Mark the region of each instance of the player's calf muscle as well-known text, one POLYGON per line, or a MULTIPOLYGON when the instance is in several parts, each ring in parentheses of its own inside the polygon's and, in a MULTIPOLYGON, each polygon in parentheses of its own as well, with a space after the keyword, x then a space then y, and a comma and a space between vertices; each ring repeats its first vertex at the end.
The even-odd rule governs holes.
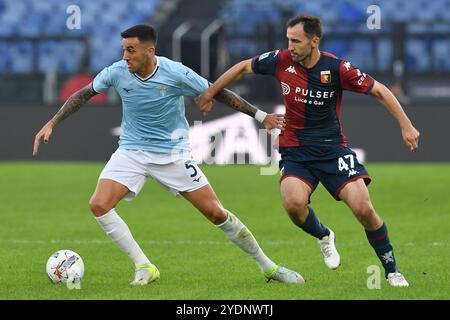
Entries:
POLYGON ((218 201, 208 201, 198 208, 205 217, 214 224, 218 224, 222 223, 227 219, 227 215, 226 211, 218 201))

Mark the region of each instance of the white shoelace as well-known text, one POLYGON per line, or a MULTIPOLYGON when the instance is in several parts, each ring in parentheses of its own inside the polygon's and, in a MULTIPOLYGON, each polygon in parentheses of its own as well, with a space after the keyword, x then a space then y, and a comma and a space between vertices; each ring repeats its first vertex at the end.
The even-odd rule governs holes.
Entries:
POLYGON ((328 258, 331 257, 332 253, 332 249, 331 247, 330 240, 328 240, 321 242, 321 243, 323 250, 324 255, 328 258))
POLYGON ((390 278, 396 283, 400 283, 404 282, 404 278, 400 273, 396 273, 390 278))

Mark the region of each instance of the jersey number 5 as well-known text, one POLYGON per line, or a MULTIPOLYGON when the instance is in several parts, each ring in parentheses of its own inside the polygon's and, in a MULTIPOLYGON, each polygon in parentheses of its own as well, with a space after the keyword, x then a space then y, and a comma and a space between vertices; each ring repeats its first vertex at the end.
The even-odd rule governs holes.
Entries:
POLYGON ((186 170, 187 169, 193 169, 193 174, 190 175, 190 177, 195 177, 197 175, 197 171, 194 165, 190 164, 189 163, 188 161, 187 163, 185 163, 186 170))

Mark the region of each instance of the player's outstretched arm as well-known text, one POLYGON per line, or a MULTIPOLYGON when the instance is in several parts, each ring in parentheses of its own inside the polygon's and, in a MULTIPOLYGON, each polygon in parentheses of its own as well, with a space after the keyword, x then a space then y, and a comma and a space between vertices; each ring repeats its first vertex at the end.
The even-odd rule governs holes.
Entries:
POLYGON ((285 125, 284 120, 284 116, 279 114, 268 114, 260 110, 235 93, 225 88, 227 86, 243 77, 244 75, 253 73, 251 65, 252 59, 247 59, 236 64, 219 77, 211 86, 196 99, 196 102, 205 117, 211 110, 213 105, 213 98, 227 105, 237 111, 247 114, 262 123, 268 131, 270 133, 272 129, 277 128, 283 130, 285 125))
POLYGON ((93 90, 92 83, 84 87, 70 96, 69 98, 60 109, 54 116, 54 117, 47 122, 36 135, 34 143, 33 156, 37 155, 41 141, 43 140, 45 144, 47 144, 52 133, 53 128, 60 122, 78 110, 84 104, 91 98, 98 93, 93 90))
POLYGON ((211 110, 213 105, 213 98, 220 92, 226 87, 232 83, 238 80, 247 74, 253 73, 251 65, 251 59, 247 59, 236 64, 219 77, 209 88, 198 97, 197 96, 196 102, 205 117, 211 110))
POLYGON ((390 90, 386 86, 376 81, 375 82, 370 94, 376 97, 380 101, 399 123, 401 130, 403 139, 405 143, 412 152, 416 152, 418 149, 420 133, 412 124, 399 102, 390 90))
POLYGON ((284 115, 280 114, 268 114, 260 110, 241 97, 235 93, 227 89, 223 89, 217 93, 214 98, 218 101, 223 103, 235 110, 246 114, 254 118, 263 124, 269 133, 271 133, 271 130, 276 128, 283 130, 285 126, 284 115))

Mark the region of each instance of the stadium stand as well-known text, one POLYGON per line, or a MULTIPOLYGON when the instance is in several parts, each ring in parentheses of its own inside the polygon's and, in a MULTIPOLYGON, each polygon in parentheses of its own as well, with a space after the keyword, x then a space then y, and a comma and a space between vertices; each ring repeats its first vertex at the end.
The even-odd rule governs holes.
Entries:
MULTIPOLYGON (((65 96, 60 91, 69 84, 79 83, 72 78, 80 74, 93 76, 104 67, 121 58, 120 32, 132 25, 140 23, 155 23, 159 33, 158 54, 173 58, 173 34, 178 27, 187 22, 193 25, 179 43, 183 47, 182 62, 202 75, 200 41, 202 33, 213 21, 222 20, 223 25, 211 43, 209 54, 209 73, 206 77, 214 79, 231 64, 260 53, 279 48, 286 48, 285 23, 291 17, 301 13, 308 13, 320 16, 324 21, 325 35, 320 48, 345 58, 374 76, 389 80, 394 85, 400 85, 406 93, 411 94, 419 89, 421 97, 445 93, 445 88, 428 90, 426 84, 433 85, 447 83, 450 69, 450 18, 447 13, 450 9, 450 0, 438 0, 430 2, 423 0, 345 0, 341 1, 329 0, 219 0, 215 1, 185 0, 126 0, 118 2, 106 0, 52 0, 44 1, 22 0, 0 0, 0 48, 2 55, 0 62, 0 100, 7 102, 24 103, 37 100, 49 104, 57 102, 56 97, 65 96), (379 5, 381 12, 381 29, 368 29, 366 23, 369 5, 379 5), (71 12, 67 9, 72 5, 78 5, 81 13, 81 29, 69 29, 66 24, 71 12)), ((260 98, 264 99, 274 94, 267 89, 260 98)))
POLYGON ((394 31, 393 24, 406 24, 406 67, 409 71, 418 73, 450 71, 450 62, 444 58, 450 54, 450 19, 447 13, 450 9, 450 0, 440 0, 431 2, 423 0, 410 1, 404 0, 347 0, 343 1, 325 0, 308 1, 300 0, 262 0, 257 2, 250 0, 230 0, 220 13, 226 24, 226 31, 229 36, 229 48, 235 61, 245 57, 249 57, 257 53, 273 49, 269 47, 266 39, 253 36, 264 34, 266 28, 270 27, 274 29, 273 34, 277 35, 275 48, 285 47, 284 26, 288 18, 301 13, 307 13, 321 17, 324 23, 325 31, 333 40, 329 41, 324 37, 323 50, 334 52, 339 56, 346 57, 357 65, 364 65, 366 70, 384 72, 391 68, 393 47, 392 39, 390 34, 394 31), (371 30, 366 27, 366 20, 369 14, 365 11, 371 5, 377 5, 382 8, 381 13, 382 28, 378 30, 371 30), (354 37, 355 33, 377 36, 373 42, 366 39, 349 39, 348 34, 354 37), (376 59, 372 59, 371 52, 375 52, 376 59))
POLYGON ((0 63, 0 73, 22 73, 43 72, 54 69, 68 73, 77 71, 84 54, 84 46, 80 45, 80 40, 71 40, 72 37, 89 37, 90 41, 89 64, 86 68, 92 72, 99 71, 106 65, 120 58, 121 54, 120 42, 111 40, 119 37, 120 32, 132 25, 147 22, 149 18, 162 0, 133 0, 116 1, 98 0, 94 1, 88 0, 49 0, 43 1, 21 0, 0 0, 0 48, 4 57, 0 63), (81 29, 72 29, 66 28, 66 22, 69 15, 67 8, 74 4, 78 5, 81 12, 81 29), (61 37, 61 39, 45 41, 45 37, 61 37))
MULTIPOLYGON (((441 34, 450 34, 449 16, 445 13, 450 12, 450 0, 439 0, 430 2, 423 0, 410 1, 404 0, 347 0, 343 1, 323 0, 312 1, 296 0, 229 0, 220 12, 220 17, 225 21, 227 33, 230 37, 228 44, 229 51, 236 60, 267 50, 269 45, 276 47, 286 47, 283 32, 285 21, 291 16, 304 12, 319 16, 323 19, 326 32, 333 34, 333 40, 324 39, 323 49, 351 59, 356 64, 365 64, 366 70, 387 71, 392 63, 393 45, 387 34, 392 31, 392 23, 406 23, 406 30, 408 37, 406 41, 406 66, 409 70, 418 72, 439 71, 450 71, 450 61, 444 57, 450 53, 450 42, 448 38, 440 38, 441 34), (365 25, 367 7, 374 4, 383 8, 381 15, 383 26, 381 30, 369 30, 365 25), (380 35, 375 42, 361 39, 345 39, 346 34, 355 34, 355 30, 362 34, 367 33, 380 35), (272 27, 277 37, 275 43, 268 43, 267 35, 272 27), (377 58, 372 61, 368 52, 376 52, 377 58), (431 35, 431 39, 425 39, 425 35, 431 35)), ((163 0, 128 0, 117 2, 102 0, 95 1, 85 0, 53 0, 43 1, 21 0, 0 0, 0 48, 4 54, 0 66, 0 73, 41 73, 54 69, 64 73, 76 72, 84 65, 85 71, 96 72, 106 65, 120 57, 120 44, 111 40, 127 27, 134 24, 147 22, 163 0), (66 27, 67 7, 73 4, 79 5, 82 15, 82 27, 78 30, 71 30, 66 27), (86 63, 84 59, 85 48, 79 44, 82 37, 90 39, 86 63), (47 41, 45 37, 62 37, 56 41, 51 38, 47 41)))

